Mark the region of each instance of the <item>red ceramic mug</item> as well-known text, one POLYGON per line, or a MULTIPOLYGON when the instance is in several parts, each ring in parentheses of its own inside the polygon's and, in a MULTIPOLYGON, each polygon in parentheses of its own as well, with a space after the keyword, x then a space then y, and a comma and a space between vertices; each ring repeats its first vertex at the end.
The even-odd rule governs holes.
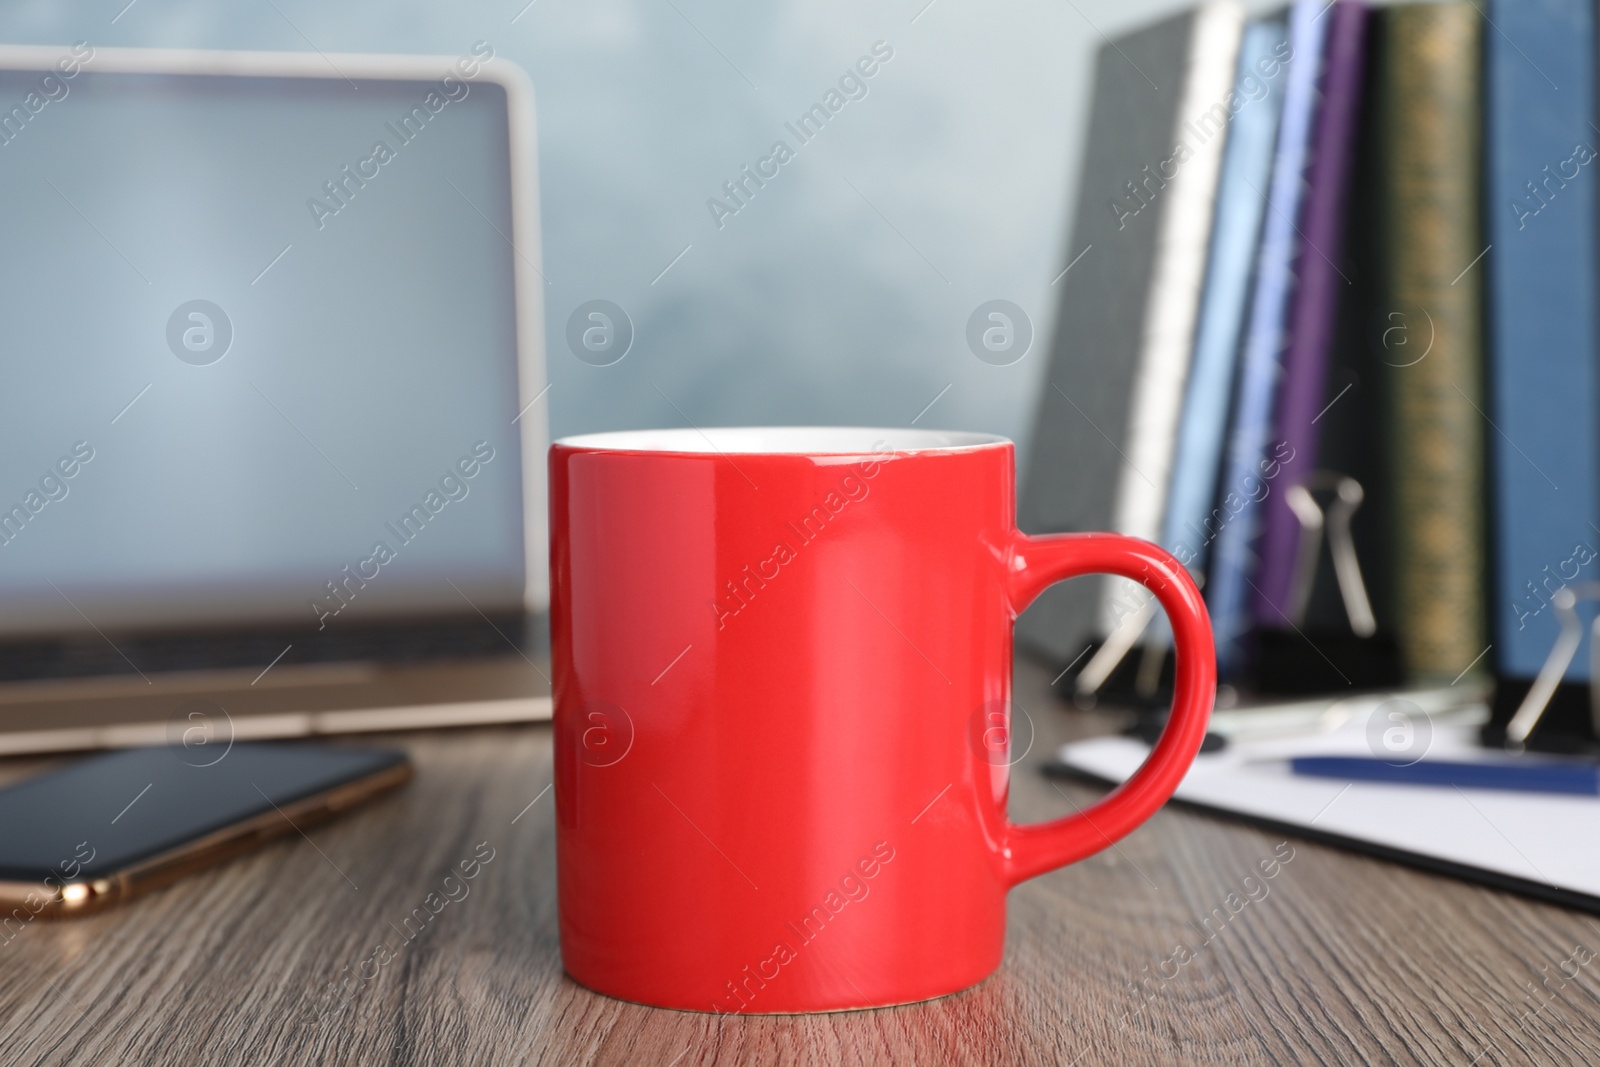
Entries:
POLYGON ((563 439, 550 449, 556 788, 560 942, 566 972, 588 988, 633 1002, 698 1011, 766 1013, 854 1009, 923 1000, 968 988, 1001 963, 1009 887, 1107 848, 1153 814, 1173 792, 1201 744, 1214 695, 1213 642, 1203 602, 1183 566, 1154 544, 1110 534, 1028 537, 1015 529, 1013 443, 992 435, 892 429, 755 428, 610 433, 563 439), (1035 825, 1007 821, 1009 761, 1005 754, 1014 619, 1047 584, 1094 571, 1122 575, 1149 586, 1171 618, 1177 653, 1176 697, 1168 728, 1137 775, 1085 812, 1035 825))

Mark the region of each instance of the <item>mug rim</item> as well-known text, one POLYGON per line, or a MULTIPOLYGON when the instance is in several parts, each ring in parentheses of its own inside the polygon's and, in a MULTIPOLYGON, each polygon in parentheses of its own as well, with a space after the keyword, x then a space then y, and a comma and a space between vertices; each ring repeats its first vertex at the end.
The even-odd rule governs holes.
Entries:
POLYGON ((732 427, 670 428, 612 431, 568 436, 554 441, 552 447, 621 453, 688 456, 711 455, 768 456, 876 456, 927 453, 959 453, 1014 446, 1008 437, 987 433, 910 428, 847 426, 738 426, 732 427))

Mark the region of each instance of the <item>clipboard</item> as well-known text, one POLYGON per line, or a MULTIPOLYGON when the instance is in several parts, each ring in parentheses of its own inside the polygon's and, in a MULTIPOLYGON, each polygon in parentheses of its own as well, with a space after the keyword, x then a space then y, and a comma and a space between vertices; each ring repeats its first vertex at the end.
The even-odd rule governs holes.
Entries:
MULTIPOLYGON (((1200 755, 1174 795, 1174 803, 1292 836, 1308 839, 1600 915, 1600 850, 1584 844, 1600 840, 1600 798, 1356 782, 1293 776, 1279 760, 1306 755, 1372 755, 1371 731, 1392 728, 1383 709, 1406 695, 1386 693, 1346 699, 1349 713, 1340 727, 1323 734, 1231 743, 1221 752, 1200 755)), ((1116 785, 1130 777, 1150 750, 1144 742, 1119 735, 1064 745, 1046 772, 1116 785)), ((1431 731, 1426 753, 1430 758, 1469 760, 1496 756, 1478 743, 1478 732, 1489 713, 1486 705, 1474 704, 1454 714, 1425 713, 1414 727, 1431 731)))

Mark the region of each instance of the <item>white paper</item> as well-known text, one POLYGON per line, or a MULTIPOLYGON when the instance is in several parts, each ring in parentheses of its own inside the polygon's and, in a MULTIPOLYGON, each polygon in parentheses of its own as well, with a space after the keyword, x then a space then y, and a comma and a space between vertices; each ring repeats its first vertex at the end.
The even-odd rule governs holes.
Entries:
MULTIPOLYGON (((1600 797, 1355 782, 1292 775, 1281 761, 1293 756, 1330 755, 1372 756, 1365 716, 1358 716, 1339 730, 1319 737, 1232 744, 1220 753, 1199 756, 1177 791, 1177 798, 1191 803, 1352 839, 1600 898, 1600 797)), ((1127 737, 1108 737, 1063 746, 1058 756, 1069 767, 1116 783, 1126 780, 1144 760, 1149 746, 1127 737)), ((1426 758, 1456 760, 1495 759, 1476 743, 1477 726, 1459 721, 1447 724, 1434 722, 1426 758)))

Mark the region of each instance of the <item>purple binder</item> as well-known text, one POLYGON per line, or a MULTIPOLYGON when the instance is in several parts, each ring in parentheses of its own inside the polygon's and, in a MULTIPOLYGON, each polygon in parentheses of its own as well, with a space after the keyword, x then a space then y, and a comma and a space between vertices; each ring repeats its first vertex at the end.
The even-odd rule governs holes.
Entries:
POLYGON ((1255 614, 1258 625, 1283 629, 1291 612, 1290 597, 1301 525, 1287 505, 1284 491, 1317 468, 1320 429, 1316 422, 1330 398, 1326 394, 1329 355, 1341 296, 1348 283, 1339 269, 1352 154, 1363 83, 1368 8, 1356 0, 1340 0, 1332 6, 1319 112, 1313 144, 1296 263, 1298 282, 1290 312, 1289 329, 1276 410, 1275 442, 1288 442, 1294 457, 1283 464, 1265 501, 1255 614))

